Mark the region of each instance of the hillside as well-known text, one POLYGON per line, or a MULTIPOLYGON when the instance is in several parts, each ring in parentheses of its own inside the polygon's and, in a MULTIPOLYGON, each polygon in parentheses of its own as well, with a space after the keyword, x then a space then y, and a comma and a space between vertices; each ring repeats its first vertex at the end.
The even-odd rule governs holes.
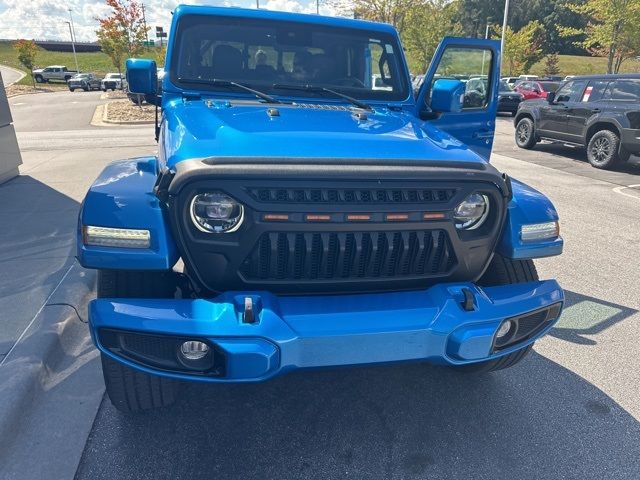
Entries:
MULTIPOLYGON (((81 71, 91 72, 101 75, 115 71, 113 64, 108 56, 101 52, 85 52, 81 53, 77 53, 78 64, 81 71)), ((51 65, 65 65, 71 69, 75 69, 75 64, 74 57, 72 52, 54 52, 45 50, 40 47, 36 60, 36 64, 39 68, 51 65)), ((0 41, 0 63, 9 66, 25 71, 24 67, 19 63, 16 53, 11 42, 5 41, 0 41)), ((31 78, 27 76, 18 83, 27 85, 31 83, 31 78)), ((149 52, 146 56, 150 56, 155 52, 149 52)))

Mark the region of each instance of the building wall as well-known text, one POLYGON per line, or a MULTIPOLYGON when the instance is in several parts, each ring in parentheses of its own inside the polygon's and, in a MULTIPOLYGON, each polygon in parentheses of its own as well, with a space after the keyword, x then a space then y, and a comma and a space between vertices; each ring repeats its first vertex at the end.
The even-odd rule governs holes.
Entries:
POLYGON ((0 74, 0 184, 18 175, 19 173, 18 167, 22 162, 19 148, 16 137, 15 131, 7 97, 4 86, 1 73, 0 74))

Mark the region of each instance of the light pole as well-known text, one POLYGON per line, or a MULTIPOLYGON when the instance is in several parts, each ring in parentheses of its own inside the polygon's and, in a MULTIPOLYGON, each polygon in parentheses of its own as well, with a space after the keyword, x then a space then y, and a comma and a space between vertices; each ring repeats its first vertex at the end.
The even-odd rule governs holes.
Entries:
POLYGON ((505 4, 503 21, 502 30, 501 40, 500 55, 499 69, 499 73, 501 76, 502 60, 504 57, 504 51, 506 31, 508 21, 509 3, 510 0, 505 0, 505 4))
POLYGON ((78 65, 77 57, 75 47, 74 37, 72 31, 72 26, 70 22, 68 21, 63 22, 68 25, 70 34, 73 52, 76 66, 76 73, 80 73, 78 65))
POLYGON ((70 22, 64 22, 69 24, 69 28, 71 37, 72 47, 75 62, 76 66, 76 70, 79 74, 80 73, 75 46, 75 31, 73 23, 72 12, 71 8, 70 10, 69 8, 70 22))

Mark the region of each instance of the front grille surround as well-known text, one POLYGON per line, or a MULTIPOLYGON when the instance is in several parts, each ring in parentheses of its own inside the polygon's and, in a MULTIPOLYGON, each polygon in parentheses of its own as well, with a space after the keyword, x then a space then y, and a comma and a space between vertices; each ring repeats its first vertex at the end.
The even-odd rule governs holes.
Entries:
POLYGON ((480 277, 490 259, 504 220, 504 196, 494 183, 474 181, 370 181, 315 181, 272 179, 198 179, 184 185, 178 194, 169 196, 169 209, 172 226, 188 274, 204 295, 233 290, 258 290, 263 288, 278 294, 349 293, 419 289, 444 281, 473 281, 480 277), (245 205, 246 218, 239 231, 228 234, 207 234, 199 231, 190 223, 188 205, 195 194, 213 190, 222 191, 245 205), (480 192, 489 196, 494 208, 485 228, 472 232, 461 233, 455 229, 451 214, 456 205, 472 192, 480 192), (411 236, 438 231, 446 240, 446 262, 434 269, 421 267, 414 251, 415 241, 411 236), (401 191, 402 199, 394 202, 392 194, 388 193, 386 202, 344 202, 342 194, 336 202, 325 201, 325 192, 401 191), (259 257, 277 249, 277 236, 286 236, 287 262, 260 263, 259 257), (287 201, 279 201, 270 195, 264 202, 251 193, 266 188, 271 191, 306 192, 299 202, 287 193, 287 201), (446 191, 448 200, 431 203, 412 201, 410 191, 446 191), (379 250, 384 237, 388 256, 379 268, 375 266, 376 258, 373 252, 379 250), (265 213, 287 213, 292 221, 269 222, 262 219, 265 213), (347 213, 371 213, 371 222, 347 221, 347 213), (305 222, 306 214, 331 214, 331 222, 305 222), (387 213, 407 212, 410 221, 384 221, 387 213), (444 212, 446 218, 434 220, 422 220, 422 212, 444 212), (322 201, 312 202, 313 191, 320 192, 322 201), (260 239, 271 234, 272 245, 267 245, 260 239), (324 253, 322 260, 315 257, 320 250, 324 253), (334 271, 327 270, 331 264, 337 264, 334 271), (338 259, 330 259, 328 255, 335 255, 338 259))

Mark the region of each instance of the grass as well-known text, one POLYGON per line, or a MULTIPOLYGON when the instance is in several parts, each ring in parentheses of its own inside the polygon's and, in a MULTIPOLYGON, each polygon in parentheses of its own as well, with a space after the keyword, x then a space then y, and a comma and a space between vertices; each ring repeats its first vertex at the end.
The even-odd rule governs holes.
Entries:
MULTIPOLYGON (((560 72, 558 75, 564 76, 571 75, 606 74, 607 64, 607 59, 603 57, 596 57, 569 55, 559 55, 559 64, 560 72)), ((624 62, 621 66, 620 73, 640 73, 640 60, 630 59, 624 62)), ((544 59, 532 67, 530 74, 539 75, 543 75, 544 71, 544 59)))
MULTIPOLYGON (((95 73, 99 75, 117 71, 109 57, 105 54, 101 52, 81 52, 77 53, 78 65, 81 71, 95 73)), ((75 60, 72 52, 58 52, 48 51, 40 48, 35 60, 36 68, 40 68, 52 65, 65 65, 70 69, 75 70, 75 60)), ((23 71, 27 70, 18 61, 16 52, 13 47, 12 42, 4 41, 0 41, 0 63, 23 71)), ((17 83, 25 85, 32 85, 32 80, 29 74, 17 83)), ((151 56, 152 51, 141 56, 151 56)))

